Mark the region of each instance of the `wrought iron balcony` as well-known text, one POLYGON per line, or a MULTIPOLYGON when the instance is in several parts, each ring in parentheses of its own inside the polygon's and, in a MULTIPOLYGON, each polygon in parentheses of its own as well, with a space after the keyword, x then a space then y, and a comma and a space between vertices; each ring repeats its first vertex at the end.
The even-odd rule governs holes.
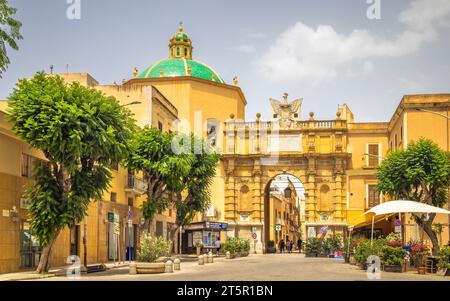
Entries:
POLYGON ((143 194, 146 192, 147 188, 147 184, 143 179, 139 178, 134 175, 129 174, 126 178, 126 184, 125 191, 130 192, 132 192, 138 194, 143 194))

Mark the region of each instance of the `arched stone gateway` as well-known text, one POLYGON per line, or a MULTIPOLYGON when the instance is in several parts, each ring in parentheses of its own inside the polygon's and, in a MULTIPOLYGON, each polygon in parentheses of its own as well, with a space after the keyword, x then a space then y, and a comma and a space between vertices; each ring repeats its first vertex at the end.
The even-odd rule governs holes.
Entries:
MULTIPOLYGON (((339 118, 342 112, 338 112, 336 120, 316 121, 311 112, 309 120, 302 121, 297 118, 300 114, 299 109, 292 113, 292 118, 284 114, 274 113, 275 120, 268 122, 260 121, 260 114, 255 122, 247 122, 231 119, 225 123, 224 134, 224 152, 221 157, 225 174, 225 196, 224 217, 229 225, 227 236, 251 239, 253 249, 259 241, 266 250, 270 229, 268 200, 270 183, 279 174, 289 174, 297 178, 304 185, 305 193, 304 212, 299 227, 303 239, 324 231, 342 233, 346 224, 346 171, 352 155, 347 150, 347 120, 339 118), (288 118, 290 122, 279 123, 279 118, 288 118)), ((286 100, 275 108, 279 111, 290 105, 286 100)))

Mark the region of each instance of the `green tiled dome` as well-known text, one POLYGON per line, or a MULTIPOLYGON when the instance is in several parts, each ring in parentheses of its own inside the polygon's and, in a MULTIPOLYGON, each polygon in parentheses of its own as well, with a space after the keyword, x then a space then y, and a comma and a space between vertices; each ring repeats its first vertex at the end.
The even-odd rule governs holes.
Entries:
POLYGON ((197 61, 183 58, 167 58, 169 59, 164 59, 157 62, 146 69, 142 73, 138 75, 138 78, 148 78, 169 77, 184 76, 188 76, 188 70, 190 67, 190 76, 196 77, 221 83, 224 83, 223 79, 211 68, 205 64, 197 61))

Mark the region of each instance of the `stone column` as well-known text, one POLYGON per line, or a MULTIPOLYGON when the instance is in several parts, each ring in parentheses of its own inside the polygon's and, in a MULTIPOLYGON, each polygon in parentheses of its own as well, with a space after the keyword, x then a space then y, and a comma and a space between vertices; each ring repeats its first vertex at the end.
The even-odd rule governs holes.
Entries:
POLYGON ((235 221, 236 217, 235 215, 236 213, 236 202, 235 183, 234 164, 233 160, 229 160, 226 172, 226 177, 227 177, 226 181, 225 196, 225 220, 230 221, 235 221))
POLYGON ((253 209, 253 213, 252 217, 254 222, 255 221, 262 222, 263 220, 263 216, 262 216, 264 208, 264 197, 261 193, 261 171, 256 169, 253 173, 253 197, 252 201, 253 209))
POLYGON ((338 222, 342 222, 343 220, 344 215, 342 203, 342 175, 340 174, 336 174, 335 177, 335 188, 334 186, 335 194, 335 198, 334 202, 335 208, 335 220, 338 222))
POLYGON ((316 206, 315 185, 315 177, 314 173, 309 173, 307 176, 307 182, 305 186, 305 189, 308 195, 306 198, 305 203, 305 207, 306 221, 309 222, 314 222, 315 220, 316 210, 316 206))

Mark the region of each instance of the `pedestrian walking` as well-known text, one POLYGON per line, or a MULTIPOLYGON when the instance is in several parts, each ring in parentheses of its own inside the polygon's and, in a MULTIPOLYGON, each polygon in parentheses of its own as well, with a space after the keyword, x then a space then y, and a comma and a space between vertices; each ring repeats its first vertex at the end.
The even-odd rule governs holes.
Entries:
POLYGON ((289 240, 287 240, 286 245, 286 249, 287 253, 291 253, 291 241, 289 240))
POLYGON ((215 243, 216 254, 219 255, 220 247, 221 249, 221 243, 220 238, 221 237, 217 236, 215 243))
POLYGON ((302 249, 302 240, 300 237, 297 241, 297 247, 299 251, 299 255, 301 253, 302 249))
POLYGON ((284 240, 282 238, 281 241, 280 240, 279 245, 280 253, 283 253, 284 252, 285 244, 284 240))

